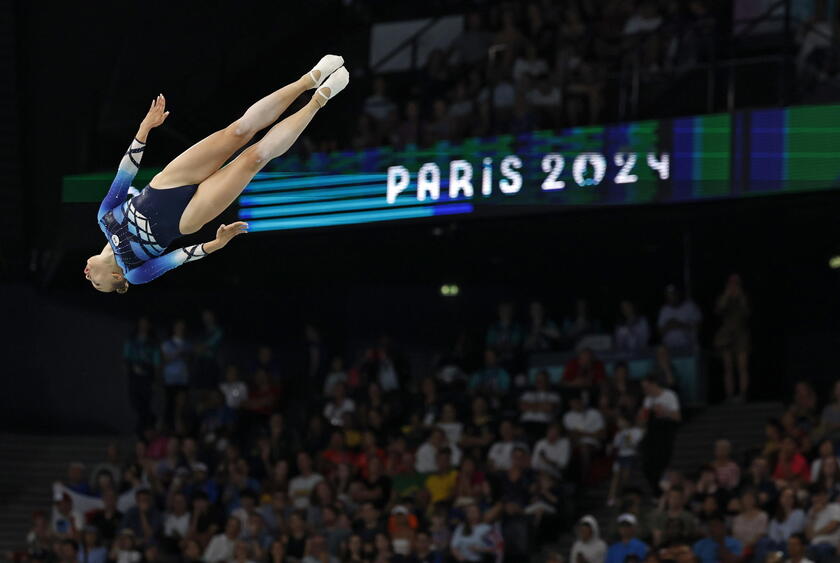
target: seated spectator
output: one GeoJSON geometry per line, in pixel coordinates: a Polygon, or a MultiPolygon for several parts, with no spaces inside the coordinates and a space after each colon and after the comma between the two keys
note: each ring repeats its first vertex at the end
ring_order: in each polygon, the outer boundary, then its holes
{"type": "Polygon", "coordinates": [[[95,511],[89,515],[89,523],[96,528],[102,541],[109,544],[116,538],[121,526],[124,515],[117,508],[117,496],[115,491],[111,490],[102,492],[103,507],[95,511]]]}
{"type": "Polygon", "coordinates": [[[780,492],[776,511],[772,519],[769,524],[768,533],[768,537],[772,544],[770,549],[776,549],[783,550],[788,539],[791,535],[803,532],[805,530],[806,518],[804,511],[799,507],[799,502],[797,498],[796,492],[793,488],[787,487],[780,492]]]}
{"type": "Polygon", "coordinates": [[[298,475],[291,479],[289,483],[289,494],[293,504],[296,509],[305,509],[309,506],[311,494],[317,484],[323,480],[323,476],[313,471],[311,457],[307,452],[302,451],[297,454],[297,463],[298,475]]]}
{"type": "Polygon", "coordinates": [[[441,428],[446,434],[449,443],[459,443],[463,434],[463,429],[464,425],[458,421],[456,408],[453,403],[448,403],[443,406],[440,419],[437,423],[437,427],[441,428]]]}
{"type": "Polygon", "coordinates": [[[447,141],[451,139],[453,131],[452,122],[449,116],[449,110],[445,101],[441,99],[436,99],[433,105],[431,120],[427,121],[424,127],[424,144],[429,145],[433,145],[442,141],[447,141]]]}
{"type": "Polygon", "coordinates": [[[757,504],[757,496],[755,491],[751,490],[746,490],[741,494],[740,501],[740,508],[739,513],[735,517],[732,524],[732,536],[741,543],[746,554],[755,554],[757,543],[766,534],[768,526],[768,517],[767,513],[760,509],[757,504]]]}
{"type": "Polygon", "coordinates": [[[625,563],[628,557],[636,557],[640,561],[644,560],[648,552],[648,546],[636,537],[636,529],[637,521],[636,517],[632,514],[625,513],[620,515],[617,520],[618,525],[619,541],[611,545],[607,551],[605,563],[625,563]]]}
{"type": "Polygon", "coordinates": [[[421,128],[420,112],[418,103],[413,100],[409,100],[405,105],[403,113],[403,119],[395,129],[391,137],[393,144],[399,147],[404,147],[407,145],[411,145],[415,146],[419,145],[421,128]]]}
{"type": "Polygon", "coordinates": [[[286,538],[286,548],[287,556],[291,559],[293,558],[299,560],[304,557],[310,534],[306,526],[305,516],[303,511],[298,510],[293,512],[288,519],[286,538]]]}
{"type": "Polygon", "coordinates": [[[500,439],[491,446],[487,456],[490,471],[506,471],[512,466],[514,449],[522,444],[515,439],[515,426],[509,421],[503,421],[499,427],[499,433],[500,439]]]}
{"type": "Polygon", "coordinates": [[[549,373],[541,370],[536,376],[535,389],[527,391],[521,395],[519,401],[520,421],[530,438],[534,439],[544,434],[547,426],[553,419],[560,406],[560,395],[549,388],[549,373]]]}
{"type": "Polygon", "coordinates": [[[635,10],[625,23],[623,30],[624,35],[634,35],[649,32],[659,28],[663,21],[662,17],[657,11],[655,3],[651,1],[645,1],[640,3],[637,10],[635,10]]]}
{"type": "Polygon", "coordinates": [[[794,388],[794,400],[787,412],[792,415],[796,424],[805,432],[810,432],[816,427],[818,418],[817,413],[817,397],[813,387],[808,381],[798,381],[794,388]]]}
{"type": "Polygon", "coordinates": [[[579,520],[576,529],[576,540],[573,544],[568,562],[587,563],[605,563],[607,552],[607,544],[600,538],[599,531],[599,527],[596,519],[590,515],[586,515],[579,520]]]}
{"type": "Polygon", "coordinates": [[[815,563],[806,557],[808,543],[805,534],[801,533],[791,534],[786,543],[788,558],[785,563],[815,563]]]}
{"type": "Polygon", "coordinates": [[[465,520],[457,526],[451,540],[451,554],[457,561],[466,561],[479,562],[484,560],[485,556],[494,553],[489,536],[492,530],[491,526],[483,522],[481,511],[477,505],[473,504],[465,507],[465,520]]]}
{"type": "Polygon", "coordinates": [[[380,513],[372,502],[367,502],[362,504],[358,513],[358,519],[354,525],[354,532],[359,535],[364,543],[372,543],[377,535],[386,531],[380,520],[380,513]]]}
{"type": "Polygon", "coordinates": [[[233,558],[235,545],[240,535],[241,529],[241,521],[237,518],[231,515],[226,522],[224,532],[214,536],[205,549],[202,559],[208,563],[217,563],[222,562],[226,563],[233,558]]]}
{"type": "Polygon", "coordinates": [[[587,476],[591,461],[595,453],[600,450],[605,433],[605,424],[600,412],[593,408],[586,408],[580,393],[570,396],[569,403],[569,409],[563,417],[563,423],[567,433],[570,437],[574,452],[579,454],[580,476],[587,476]]]}
{"type": "Polygon", "coordinates": [[[191,536],[199,541],[201,545],[206,545],[217,532],[222,529],[223,524],[225,521],[222,513],[217,504],[209,501],[207,494],[200,490],[193,493],[192,517],[191,526],[191,536]]]}
{"type": "Polygon", "coordinates": [[[820,563],[832,559],[837,553],[837,547],[840,540],[840,504],[829,502],[828,491],[816,485],[811,491],[811,507],[806,516],[805,533],[810,542],[810,547],[808,551],[809,558],[820,563]]]}
{"type": "Polygon", "coordinates": [[[660,334],[662,343],[670,350],[692,350],[696,345],[696,336],[702,317],[700,310],[690,299],[684,299],[675,285],[668,285],[665,292],[666,302],[660,309],[657,324],[660,334]]]}
{"type": "Polygon", "coordinates": [[[538,76],[548,72],[548,64],[539,54],[536,47],[533,43],[527,43],[525,49],[524,53],[516,58],[513,67],[513,78],[516,83],[532,84],[533,79],[538,76]]]}
{"type": "Polygon", "coordinates": [[[378,126],[386,124],[389,120],[393,118],[393,115],[396,110],[396,106],[386,94],[386,85],[383,77],[379,76],[374,79],[373,87],[373,91],[365,100],[363,106],[363,112],[377,122],[378,126]]]}
{"type": "Polygon", "coordinates": [[[108,549],[100,544],[98,531],[96,527],[88,525],[82,531],[81,541],[79,544],[78,555],[78,562],[74,559],[72,563],[106,563],[108,556],[108,549]]]}
{"type": "Polygon", "coordinates": [[[480,458],[483,450],[491,445],[494,439],[494,430],[495,423],[492,414],[490,413],[487,401],[482,396],[477,396],[472,399],[470,417],[465,427],[461,441],[459,445],[466,450],[469,449],[477,449],[480,458]]]}
{"type": "MultiPolygon", "coordinates": [[[[512,303],[503,302],[499,304],[498,311],[498,320],[489,327],[486,334],[486,343],[487,347],[495,352],[500,363],[504,364],[513,360],[523,342],[524,335],[520,326],[514,319],[514,308],[512,303]]],[[[511,98],[509,106],[513,104],[513,94],[511,94],[511,98]]]]}
{"type": "Polygon", "coordinates": [[[743,550],[742,543],[727,534],[726,524],[722,515],[718,514],[708,518],[706,523],[708,530],[705,537],[694,544],[693,551],[701,563],[735,563],[741,557],[743,550]]]}
{"type": "Polygon", "coordinates": [[[811,464],[811,473],[810,475],[812,483],[817,481],[822,468],[825,462],[832,459],[836,462],[840,460],[836,455],[833,441],[825,439],[820,442],[818,449],[818,456],[811,464]]]}
{"type": "Polygon", "coordinates": [[[455,507],[465,506],[472,503],[479,503],[489,494],[488,483],[483,472],[478,470],[474,459],[470,457],[465,457],[462,461],[455,487],[455,507]]]}
{"type": "Polygon", "coordinates": [[[560,337],[560,332],[558,326],[550,319],[546,317],[544,306],[540,301],[533,301],[530,305],[529,311],[530,317],[530,325],[524,339],[524,349],[531,352],[548,350],[553,348],[558,344],[560,337]]]}
{"type": "Polygon", "coordinates": [[[243,404],[243,408],[250,412],[260,420],[267,422],[269,417],[278,407],[280,400],[280,388],[271,381],[267,372],[263,369],[259,369],[254,373],[253,385],[249,387],[247,400],[243,404]]]}
{"type": "Polygon", "coordinates": [[[616,409],[630,413],[636,413],[641,404],[642,396],[641,384],[638,380],[630,379],[629,368],[626,362],[620,361],[615,364],[611,378],[607,379],[602,392],[608,397],[610,405],[616,409]]]}
{"type": "Polygon", "coordinates": [[[225,373],[225,380],[218,385],[225,398],[225,404],[231,409],[237,410],[248,399],[248,391],[247,384],[239,378],[239,368],[232,364],[227,366],[225,373]]]}
{"type": "Polygon", "coordinates": [[[731,444],[728,440],[722,439],[715,442],[714,454],[714,458],[711,464],[716,473],[717,483],[725,489],[731,490],[737,487],[740,482],[740,469],[736,463],[731,459],[731,444]]]}
{"type": "Polygon", "coordinates": [[[471,67],[486,59],[488,49],[492,43],[492,34],[485,29],[482,23],[482,18],[480,12],[471,12],[466,16],[464,30],[454,40],[450,48],[453,53],[455,63],[467,67],[471,67]]]}
{"type": "Polygon", "coordinates": [[[646,349],[649,342],[650,332],[648,323],[645,317],[637,314],[636,307],[630,300],[623,300],[620,305],[621,317],[615,329],[615,349],[627,352],[633,352],[646,349]]]}
{"type": "Polygon", "coordinates": [[[342,427],[344,424],[344,414],[355,412],[355,405],[354,401],[346,396],[346,389],[344,383],[336,383],[333,387],[333,397],[324,408],[323,415],[333,426],[342,427]]]}
{"type": "Polygon", "coordinates": [[[509,391],[511,380],[510,376],[506,370],[498,364],[496,353],[491,349],[486,349],[484,355],[484,368],[474,373],[470,379],[469,384],[469,388],[471,392],[499,396],[509,391]]]}
{"type": "Polygon", "coordinates": [[[64,485],[73,492],[84,495],[91,495],[92,491],[85,474],[85,465],[80,462],[74,462],[69,464],[67,480],[64,485]]]}
{"type": "MultiPolygon", "coordinates": [[[[365,471],[360,472],[360,478],[355,482],[355,486],[351,488],[351,495],[354,501],[358,503],[365,502],[372,502],[380,510],[384,509],[390,499],[392,484],[391,479],[387,475],[383,474],[383,468],[381,459],[374,454],[369,453],[365,471]]],[[[323,481],[318,484],[319,488],[323,482],[323,481]]]]}
{"type": "Polygon", "coordinates": [[[810,470],[807,462],[803,455],[798,451],[799,449],[795,439],[790,436],[785,436],[782,441],[777,463],[773,473],[773,477],[776,481],[777,487],[781,488],[787,486],[797,486],[810,483],[810,470]]]}
{"type": "Polygon", "coordinates": [[[528,103],[537,111],[540,128],[556,128],[559,124],[559,117],[562,98],[561,92],[559,88],[549,80],[548,73],[538,75],[534,79],[534,85],[526,94],[528,103]]]}
{"type": "Polygon", "coordinates": [[[685,509],[685,497],[683,488],[679,486],[673,486],[666,492],[666,500],[664,509],[655,511],[651,517],[650,523],[652,530],[652,542],[654,546],[660,547],[668,544],[675,540],[681,540],[696,537],[697,523],[695,516],[685,509]],[[678,525],[672,529],[679,530],[681,535],[677,537],[668,537],[667,532],[673,521],[677,521],[678,525]]]}
{"type": "Polygon", "coordinates": [[[761,453],[762,457],[766,458],[768,462],[772,462],[771,466],[775,468],[778,454],[784,434],[784,429],[778,420],[774,419],[770,419],[765,426],[765,432],[766,440],[761,453]]]}
{"type": "Polygon", "coordinates": [[[533,470],[528,466],[530,459],[526,445],[517,443],[512,453],[510,466],[495,475],[494,497],[505,505],[505,511],[511,513],[511,505],[515,505],[517,512],[523,512],[532,500],[532,492],[536,483],[536,476],[533,470]]]}
{"type": "Polygon", "coordinates": [[[600,326],[597,320],[592,318],[587,301],[579,298],[576,302],[575,317],[567,317],[563,320],[562,333],[567,342],[567,347],[575,347],[578,341],[585,336],[597,332],[600,326]]]}
{"type": "Polygon", "coordinates": [[[451,466],[451,450],[447,447],[443,447],[438,450],[436,454],[436,462],[437,470],[426,478],[425,487],[430,496],[430,503],[433,508],[439,503],[448,503],[452,501],[454,497],[456,484],[458,476],[458,471],[451,466]]]}
{"type": "MultiPolygon", "coordinates": [[[[130,529],[121,530],[117,539],[113,544],[109,554],[108,560],[117,563],[139,563],[142,559],[142,553],[137,549],[134,532],[130,529]]],[[[210,559],[204,559],[209,563],[210,559]]]]}
{"type": "Polygon", "coordinates": [[[828,457],[821,465],[820,471],[815,482],[819,486],[827,491],[831,502],[836,501],[840,492],[840,469],[838,465],[837,457],[828,457]]]}
{"type": "Polygon", "coordinates": [[[134,536],[140,546],[152,542],[162,527],[162,518],[160,513],[154,503],[154,499],[151,491],[147,489],[141,489],[135,493],[136,505],[126,511],[122,525],[123,529],[127,528],[134,532],[134,536]]]}
{"type": "Polygon", "coordinates": [[[186,496],[181,492],[177,492],[172,497],[171,509],[166,512],[163,517],[163,533],[164,537],[176,540],[187,537],[189,531],[191,516],[189,511],[186,496]]]}
{"type": "Polygon", "coordinates": [[[443,563],[444,558],[442,553],[433,549],[431,538],[428,532],[421,529],[416,534],[411,553],[411,561],[418,563],[443,563]]]}
{"type": "Polygon", "coordinates": [[[450,449],[451,456],[450,459],[451,463],[456,466],[460,463],[461,453],[455,444],[449,443],[444,432],[439,428],[435,428],[431,432],[427,441],[422,444],[418,449],[416,453],[416,460],[415,469],[420,473],[432,473],[437,471],[437,453],[439,449],[446,447],[450,449]]]}
{"type": "Polygon", "coordinates": [[[342,383],[346,385],[347,381],[347,374],[344,368],[344,364],[343,360],[340,356],[336,356],[332,360],[329,372],[325,378],[323,389],[324,396],[330,398],[334,396],[334,386],[338,383],[342,383]]]}
{"type": "Polygon", "coordinates": [[[770,474],[769,464],[766,458],[759,456],[752,460],[750,467],[742,482],[742,488],[750,488],[756,491],[757,494],[758,506],[764,510],[767,510],[774,505],[778,492],[775,483],[770,474]]]}
{"type": "Polygon", "coordinates": [[[604,366],[602,362],[595,357],[591,349],[584,348],[579,351],[578,355],[567,362],[563,373],[562,384],[567,387],[586,390],[593,390],[598,385],[602,384],[606,379],[604,366]]]}
{"type": "Polygon", "coordinates": [[[545,437],[537,442],[532,455],[531,466],[534,470],[548,473],[556,478],[562,478],[570,459],[570,442],[568,438],[562,435],[562,426],[558,423],[553,423],[548,426],[545,437]]]}

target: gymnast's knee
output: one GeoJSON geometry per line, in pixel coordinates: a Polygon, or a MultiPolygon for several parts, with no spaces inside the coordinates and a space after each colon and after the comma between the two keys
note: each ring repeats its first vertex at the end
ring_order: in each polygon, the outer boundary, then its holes
{"type": "Polygon", "coordinates": [[[244,118],[240,118],[232,123],[225,129],[225,133],[230,136],[238,139],[243,142],[249,140],[256,132],[255,128],[244,118]]]}

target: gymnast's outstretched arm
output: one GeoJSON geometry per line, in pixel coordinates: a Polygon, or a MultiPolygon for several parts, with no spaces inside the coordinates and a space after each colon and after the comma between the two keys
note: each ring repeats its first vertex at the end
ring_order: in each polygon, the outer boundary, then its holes
{"type": "Polygon", "coordinates": [[[214,240],[204,243],[181,248],[145,262],[141,265],[129,271],[126,275],[126,280],[132,284],[139,284],[146,283],[183,264],[201,259],[207,255],[223,248],[231,239],[240,234],[247,232],[248,225],[244,222],[237,222],[230,225],[220,225],[214,240]]]}
{"type": "Polygon", "coordinates": [[[169,113],[165,111],[165,99],[161,93],[151,104],[149,111],[141,123],[136,135],[125,154],[120,162],[117,173],[108,191],[100,206],[97,217],[100,221],[107,212],[123,203],[126,199],[129,188],[139,168],[149,131],[163,123],[169,113]]]}

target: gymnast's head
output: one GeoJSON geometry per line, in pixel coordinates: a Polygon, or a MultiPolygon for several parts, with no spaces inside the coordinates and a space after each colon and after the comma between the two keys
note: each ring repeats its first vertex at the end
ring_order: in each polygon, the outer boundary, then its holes
{"type": "Polygon", "coordinates": [[[96,290],[107,293],[115,292],[122,294],[127,292],[129,285],[122,271],[113,259],[109,260],[101,255],[94,255],[87,259],[86,266],[84,270],[85,278],[90,281],[92,285],[96,290]]]}

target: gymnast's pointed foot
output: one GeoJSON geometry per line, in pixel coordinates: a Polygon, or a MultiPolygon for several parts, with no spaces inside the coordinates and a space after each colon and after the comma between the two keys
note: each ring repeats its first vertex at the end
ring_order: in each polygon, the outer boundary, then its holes
{"type": "Polygon", "coordinates": [[[321,108],[332,98],[344,89],[349,82],[349,73],[344,66],[332,73],[324,83],[317,91],[313,98],[321,108]]]}
{"type": "Polygon", "coordinates": [[[323,57],[313,68],[307,75],[313,84],[309,88],[315,88],[321,85],[328,76],[329,76],[345,63],[342,56],[328,54],[323,57]]]}

